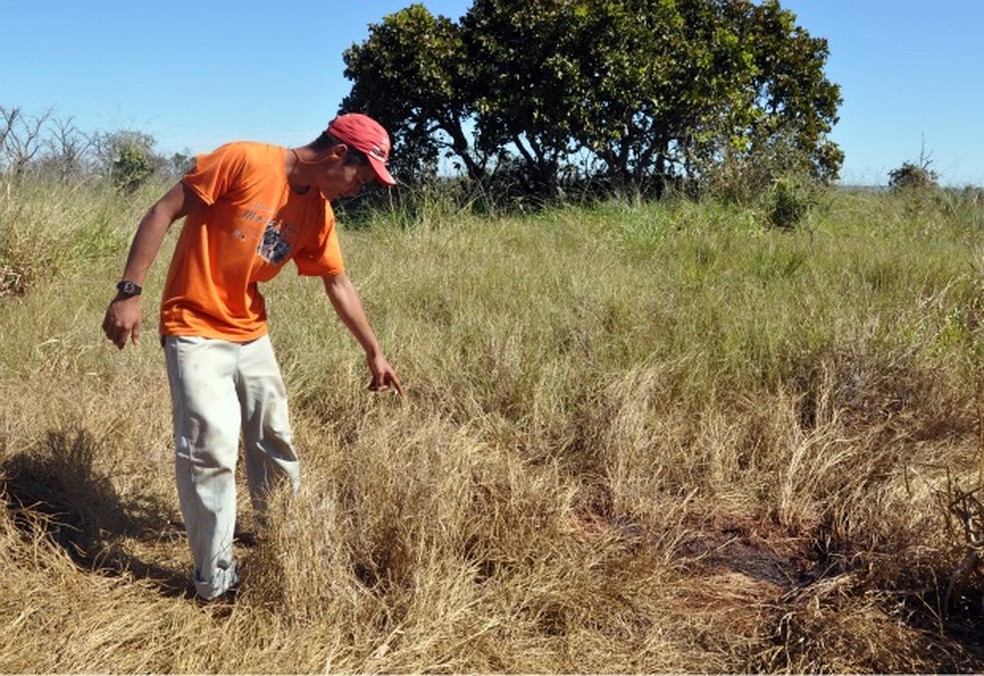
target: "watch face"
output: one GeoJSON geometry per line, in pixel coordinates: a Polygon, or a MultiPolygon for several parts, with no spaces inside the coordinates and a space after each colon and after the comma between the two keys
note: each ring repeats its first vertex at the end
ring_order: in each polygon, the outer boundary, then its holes
{"type": "Polygon", "coordinates": [[[123,293],[129,295],[139,295],[142,289],[132,281],[126,280],[118,283],[117,288],[123,293]]]}

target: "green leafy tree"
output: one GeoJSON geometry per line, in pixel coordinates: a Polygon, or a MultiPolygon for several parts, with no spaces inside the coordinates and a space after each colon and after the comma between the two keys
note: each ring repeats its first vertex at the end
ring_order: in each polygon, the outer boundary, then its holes
{"type": "Polygon", "coordinates": [[[557,0],[477,0],[462,21],[463,40],[471,70],[473,100],[476,110],[476,144],[480,151],[497,155],[501,167],[508,167],[510,154],[522,158],[517,176],[529,193],[556,194],[560,186],[560,171],[567,158],[580,148],[575,129],[581,117],[577,109],[583,102],[584,90],[577,50],[583,20],[573,3],[557,0]]]}
{"type": "Polygon", "coordinates": [[[476,0],[459,23],[431,15],[419,4],[390,16],[371,30],[369,40],[346,51],[347,74],[355,84],[343,107],[363,109],[388,124],[409,159],[407,169],[434,169],[441,152],[455,156],[473,179],[483,179],[496,170],[514,172],[526,191],[557,195],[566,180],[601,180],[617,185],[654,186],[658,192],[666,182],[747,176],[753,167],[766,187],[788,173],[804,173],[821,182],[835,178],[844,156],[827,136],[836,120],[840,89],[822,74],[828,53],[826,41],[809,36],[775,0],[757,4],[749,0],[476,0]]]}
{"type": "Polygon", "coordinates": [[[843,159],[843,152],[827,137],[837,120],[837,110],[841,102],[839,87],[824,76],[823,70],[828,54],[827,41],[809,35],[795,23],[795,16],[773,0],[757,5],[748,2],[734,3],[727,7],[726,25],[732,27],[741,43],[751,47],[744,56],[747,67],[736,72],[736,89],[721,117],[706,127],[710,153],[696,152],[698,158],[711,161],[704,165],[711,174],[731,171],[742,185],[728,187],[739,193],[758,193],[778,179],[792,175],[806,177],[817,183],[826,183],[836,178],[843,159]]]}
{"type": "Polygon", "coordinates": [[[344,51],[345,76],[354,81],[354,86],[342,104],[342,110],[364,112],[376,118],[391,131],[398,152],[393,155],[393,171],[399,177],[406,179],[421,171],[434,172],[442,156],[454,155],[471,178],[480,180],[485,174],[485,160],[474,152],[469,139],[469,122],[473,112],[470,84],[459,27],[447,17],[432,15],[423,5],[415,4],[385,18],[381,24],[371,26],[368,40],[344,51]]]}
{"type": "Polygon", "coordinates": [[[579,108],[582,118],[577,126],[584,146],[591,149],[603,163],[604,174],[617,183],[641,185],[648,181],[664,182],[666,178],[694,173],[696,153],[710,122],[720,119],[728,109],[742,68],[747,68],[747,58],[738,39],[723,30],[719,3],[706,1],[625,0],[611,3],[596,2],[580,10],[587,17],[578,43],[582,48],[584,104],[579,108]]]}
{"type": "Polygon", "coordinates": [[[828,80],[822,71],[830,52],[826,40],[812,37],[795,23],[795,14],[781,8],[777,0],[771,0],[760,5],[751,5],[749,12],[749,31],[755,43],[755,67],[757,74],[753,81],[757,107],[761,113],[755,122],[747,126],[747,136],[755,143],[769,143],[777,138],[788,139],[794,149],[800,151],[796,156],[809,162],[808,166],[801,167],[814,177],[825,181],[835,178],[843,161],[843,152],[827,137],[838,120],[837,111],[842,101],[839,86],[828,80]]]}

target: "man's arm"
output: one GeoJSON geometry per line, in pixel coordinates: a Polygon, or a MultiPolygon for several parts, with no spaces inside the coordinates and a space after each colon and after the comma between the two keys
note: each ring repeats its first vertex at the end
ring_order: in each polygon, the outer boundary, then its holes
{"type": "MultiPolygon", "coordinates": [[[[201,201],[191,189],[179,182],[151,207],[140,223],[130,249],[122,279],[129,280],[142,286],[150,268],[160,249],[167,231],[172,223],[186,215],[191,208],[201,205],[201,201]]],[[[138,296],[127,297],[119,293],[111,302],[107,310],[102,327],[108,339],[120,349],[124,348],[129,338],[137,346],[140,335],[141,313],[138,296]]]]}
{"type": "Polygon", "coordinates": [[[359,295],[347,276],[343,273],[338,275],[323,277],[325,289],[336,313],[365,351],[372,378],[368,389],[375,391],[384,391],[393,388],[402,396],[403,392],[395,372],[382,353],[363,309],[359,295]]]}

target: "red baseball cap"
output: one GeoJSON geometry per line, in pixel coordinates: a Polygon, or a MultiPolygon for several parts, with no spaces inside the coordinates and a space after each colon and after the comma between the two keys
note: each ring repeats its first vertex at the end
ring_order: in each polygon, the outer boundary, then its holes
{"type": "Polygon", "coordinates": [[[328,132],[340,141],[355,148],[366,155],[379,183],[390,186],[396,185],[396,181],[386,167],[391,145],[389,136],[385,129],[377,122],[368,116],[357,113],[341,114],[329,124],[328,132]]]}

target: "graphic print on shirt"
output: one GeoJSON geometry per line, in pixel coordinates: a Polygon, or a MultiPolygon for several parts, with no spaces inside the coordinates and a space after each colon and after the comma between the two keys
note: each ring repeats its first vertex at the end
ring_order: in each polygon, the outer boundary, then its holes
{"type": "Polygon", "coordinates": [[[273,222],[269,222],[264,232],[259,246],[257,252],[263,259],[272,264],[278,264],[285,260],[290,254],[291,248],[290,244],[276,228],[273,222]]]}
{"type": "MultiPolygon", "coordinates": [[[[263,204],[255,204],[253,209],[247,209],[241,213],[241,220],[253,227],[245,228],[252,231],[256,226],[264,227],[261,235],[256,229],[254,237],[258,242],[256,252],[265,261],[273,265],[278,265],[290,257],[292,250],[291,239],[297,228],[276,217],[267,215],[261,212],[272,213],[267,209],[263,209],[263,204]]],[[[246,235],[238,228],[232,235],[245,241],[246,235]]]]}

